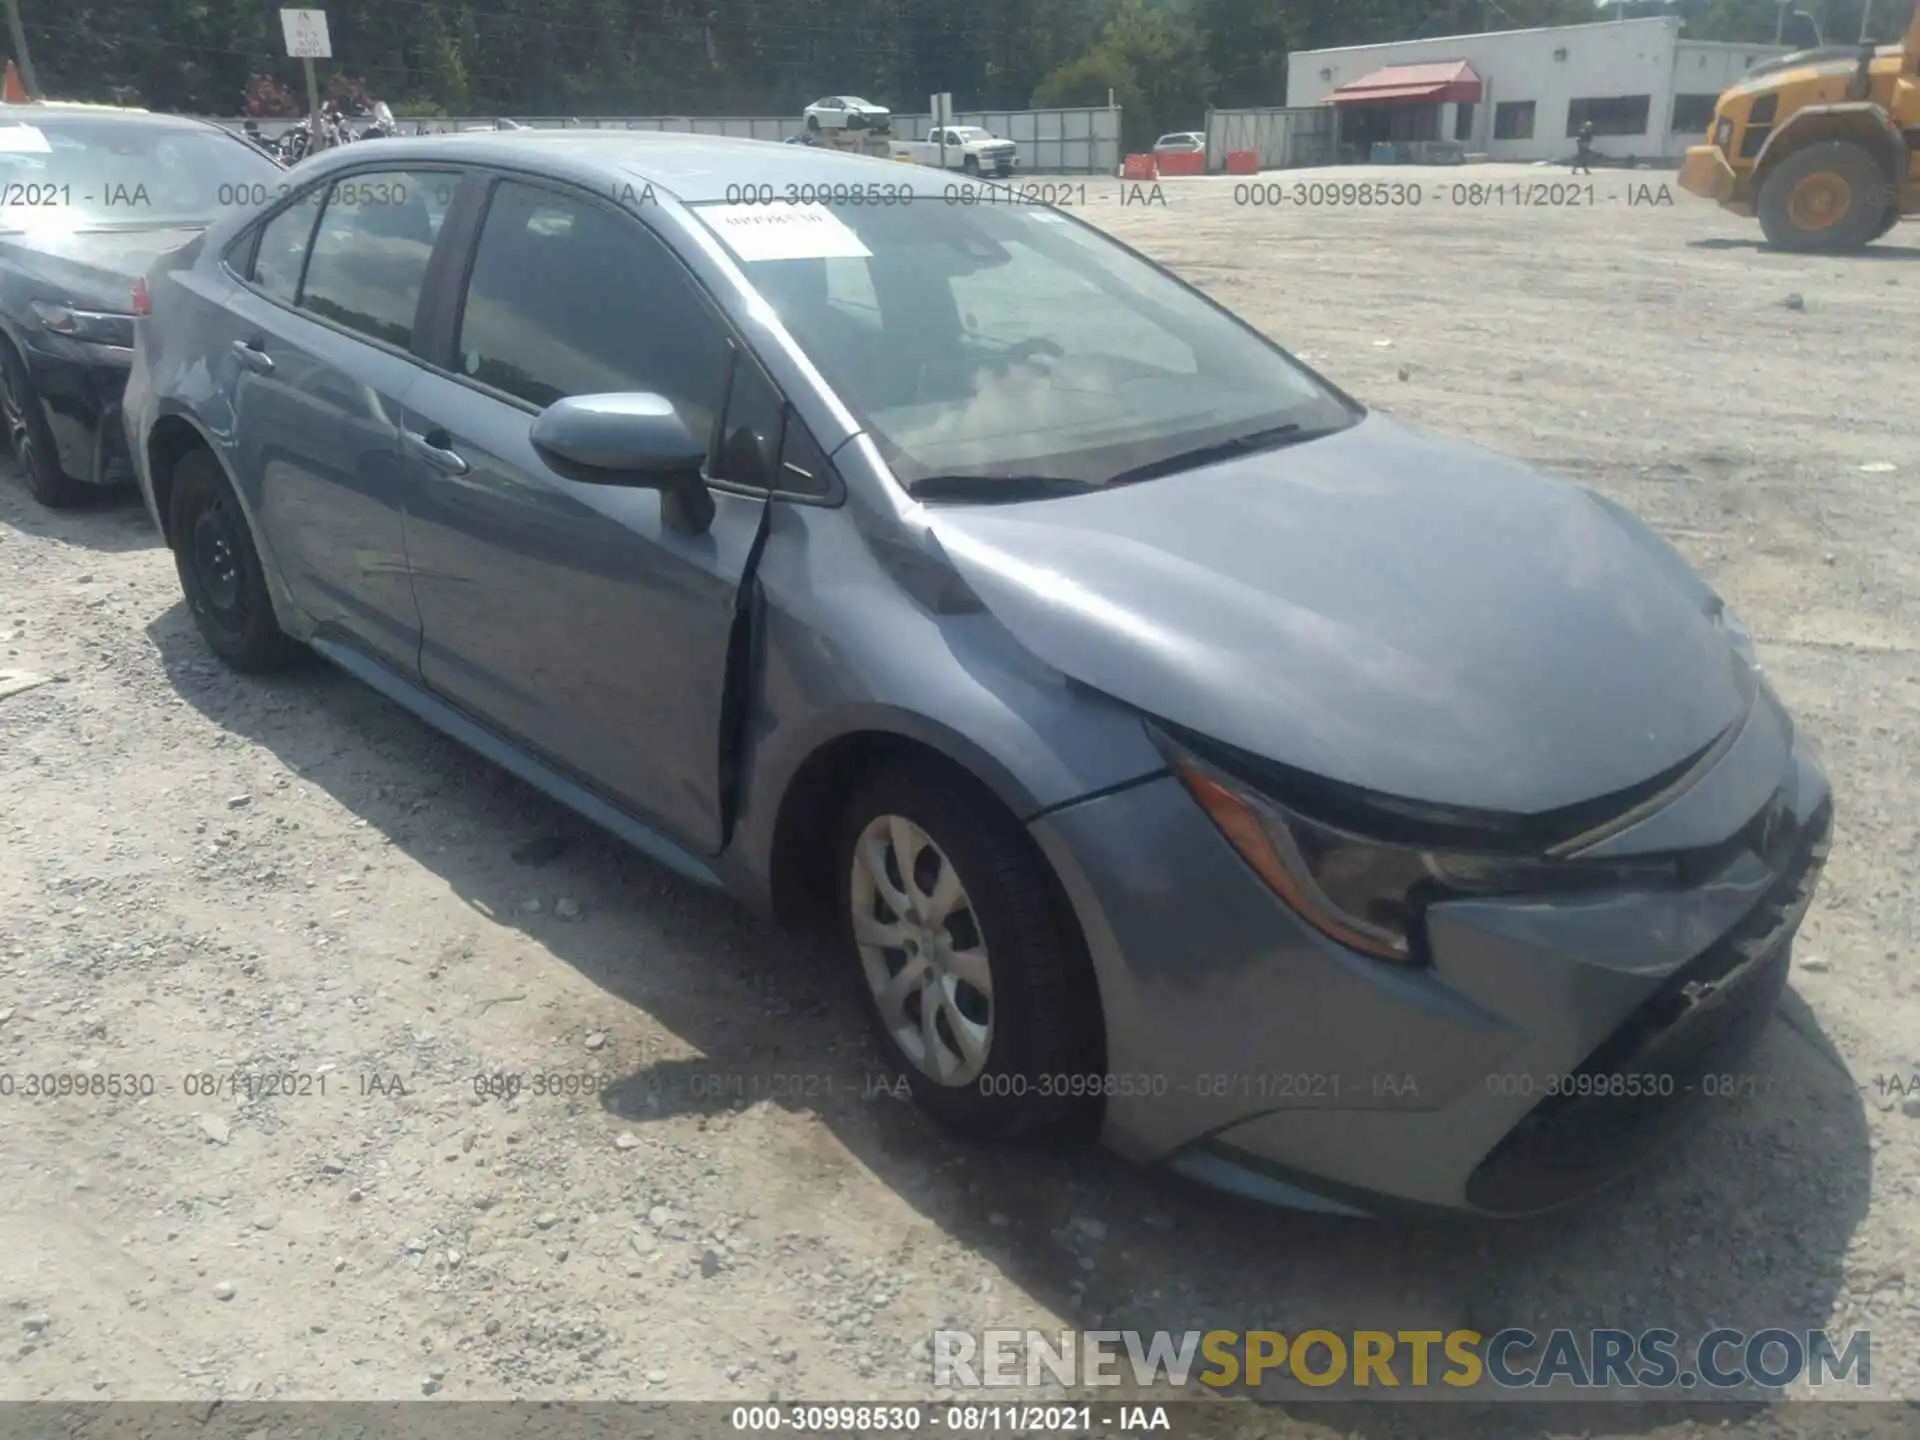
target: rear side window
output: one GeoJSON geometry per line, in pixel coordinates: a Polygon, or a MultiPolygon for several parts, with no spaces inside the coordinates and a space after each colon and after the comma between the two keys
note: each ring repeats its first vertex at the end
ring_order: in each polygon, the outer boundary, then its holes
{"type": "Polygon", "coordinates": [[[296,300],[322,192],[314,192],[273,217],[261,229],[250,277],[256,285],[268,295],[291,306],[296,300]]]}
{"type": "Polygon", "coordinates": [[[458,342],[458,365],[463,375],[541,408],[565,396],[646,391],[668,398],[695,438],[710,442],[724,397],[730,352],[726,330],[664,244],[637,222],[580,197],[513,182],[502,182],[488,207],[466,294],[458,342]]]}
{"type": "Polygon", "coordinates": [[[328,194],[312,244],[298,301],[301,307],[371,338],[403,349],[411,345],[415,318],[435,240],[457,184],[457,175],[441,172],[362,172],[335,182],[328,194]]]}

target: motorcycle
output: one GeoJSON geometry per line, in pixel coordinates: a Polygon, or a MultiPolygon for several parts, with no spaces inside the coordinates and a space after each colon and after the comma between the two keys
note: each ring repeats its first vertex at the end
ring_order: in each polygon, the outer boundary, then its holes
{"type": "Polygon", "coordinates": [[[283,163],[291,166],[319,151],[345,142],[346,138],[336,112],[329,110],[322,113],[317,138],[310,117],[301,119],[282,134],[277,145],[278,154],[283,163]]]}
{"type": "Polygon", "coordinates": [[[374,102],[372,121],[359,132],[353,139],[359,141],[391,137],[399,133],[398,125],[391,109],[385,102],[374,102]]]}

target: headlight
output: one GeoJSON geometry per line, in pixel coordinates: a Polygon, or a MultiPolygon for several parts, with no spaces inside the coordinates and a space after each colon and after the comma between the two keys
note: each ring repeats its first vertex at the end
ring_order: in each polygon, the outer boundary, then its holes
{"type": "Polygon", "coordinates": [[[1601,863],[1439,848],[1378,840],[1308,816],[1254,789],[1152,726],[1152,733],[1177,776],[1243,859],[1302,918],[1332,940],[1379,959],[1407,965],[1423,964],[1418,933],[1421,914],[1430,902],[1451,897],[1575,890],[1601,885],[1668,884],[1678,872],[1671,858],[1601,863]]]}
{"type": "Polygon", "coordinates": [[[84,310],[56,302],[35,300],[29,303],[28,309],[45,329],[68,338],[93,343],[129,348],[134,344],[134,316],[121,313],[84,310]]]}

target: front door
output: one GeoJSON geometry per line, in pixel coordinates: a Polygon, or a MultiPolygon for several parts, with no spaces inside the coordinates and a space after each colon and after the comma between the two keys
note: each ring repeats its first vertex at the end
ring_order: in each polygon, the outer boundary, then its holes
{"type": "Polygon", "coordinates": [[[708,533],[690,534],[667,523],[658,491],[578,482],[553,472],[529,443],[530,425],[541,408],[564,396],[645,391],[668,397],[695,436],[711,445],[736,353],[723,321],[669,249],[635,218],[580,192],[502,180],[485,209],[447,374],[426,374],[406,396],[401,425],[411,473],[407,544],[422,623],[421,675],[434,691],[567,769],[696,852],[717,853],[725,834],[720,798],[722,709],[736,601],[765,513],[763,495],[716,489],[717,514],[708,533]]]}

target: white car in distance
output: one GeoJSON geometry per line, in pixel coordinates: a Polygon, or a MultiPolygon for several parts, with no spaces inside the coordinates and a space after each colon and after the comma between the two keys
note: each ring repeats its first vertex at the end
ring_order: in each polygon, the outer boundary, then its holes
{"type": "Polygon", "coordinates": [[[803,113],[808,131],[835,130],[858,130],[880,135],[887,135],[890,125],[890,111],[884,107],[853,96],[835,96],[819,100],[808,106],[803,113]]]}

